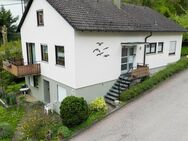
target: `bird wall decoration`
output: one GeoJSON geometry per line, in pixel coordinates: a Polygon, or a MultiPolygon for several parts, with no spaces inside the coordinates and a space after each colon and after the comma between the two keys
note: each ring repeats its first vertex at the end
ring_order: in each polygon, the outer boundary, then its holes
{"type": "Polygon", "coordinates": [[[93,52],[98,57],[103,55],[103,57],[109,57],[110,55],[105,52],[109,49],[109,47],[104,47],[102,46],[104,44],[104,42],[98,42],[96,43],[98,46],[101,46],[93,50],[93,52]],[[103,54],[104,54],[104,55],[103,54]]]}
{"type": "Polygon", "coordinates": [[[95,44],[98,44],[100,46],[104,43],[102,42],[98,42],[95,44]]]}
{"type": "Polygon", "coordinates": [[[99,48],[97,48],[93,50],[93,53],[98,52],[100,53],[101,52],[99,48]]]}
{"type": "Polygon", "coordinates": [[[105,57],[109,57],[111,55],[107,54],[105,55],[103,56],[105,57]]]}
{"type": "Polygon", "coordinates": [[[95,56],[100,56],[105,53],[103,52],[100,53],[95,56]]]}
{"type": "Polygon", "coordinates": [[[106,47],[102,50],[106,50],[110,48],[109,47],[106,47]]]}

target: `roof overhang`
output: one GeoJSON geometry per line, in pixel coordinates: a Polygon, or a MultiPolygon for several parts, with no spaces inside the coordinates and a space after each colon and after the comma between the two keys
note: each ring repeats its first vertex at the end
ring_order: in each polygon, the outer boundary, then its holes
{"type": "Polygon", "coordinates": [[[20,32],[20,30],[24,22],[27,15],[32,4],[33,0],[29,0],[29,1],[25,10],[22,17],[17,29],[17,32],[20,32]]]}

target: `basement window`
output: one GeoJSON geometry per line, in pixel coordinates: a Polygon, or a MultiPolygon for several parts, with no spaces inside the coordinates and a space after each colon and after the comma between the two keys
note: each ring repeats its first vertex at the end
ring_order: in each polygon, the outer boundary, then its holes
{"type": "Polygon", "coordinates": [[[37,13],[37,25],[40,26],[44,26],[44,19],[43,14],[43,10],[38,10],[37,13]]]}
{"type": "Polygon", "coordinates": [[[177,42],[176,41],[172,41],[170,42],[169,55],[175,55],[176,51],[176,46],[177,42]]]}
{"type": "Polygon", "coordinates": [[[157,43],[149,43],[151,44],[147,45],[146,50],[146,54],[149,54],[156,53],[156,47],[157,43]]]}
{"type": "Polygon", "coordinates": [[[56,64],[58,65],[65,66],[65,59],[64,50],[64,46],[55,46],[56,54],[56,64]]]}

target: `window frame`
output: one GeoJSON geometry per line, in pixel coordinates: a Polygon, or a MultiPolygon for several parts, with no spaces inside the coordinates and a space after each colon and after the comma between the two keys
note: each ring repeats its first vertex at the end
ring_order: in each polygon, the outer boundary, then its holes
{"type": "Polygon", "coordinates": [[[39,83],[38,76],[33,76],[33,81],[34,87],[39,88],[39,83]]]}
{"type": "Polygon", "coordinates": [[[56,65],[58,65],[64,67],[65,67],[65,47],[64,46],[56,45],[55,46],[55,53],[56,61],[56,65]],[[58,48],[63,48],[63,55],[64,53],[63,62],[64,60],[63,64],[59,63],[57,62],[59,62],[58,59],[58,48]]]}
{"type": "Polygon", "coordinates": [[[148,43],[150,44],[146,46],[146,54],[155,54],[156,53],[157,43],[148,43]],[[151,46],[154,45],[156,46],[154,47],[155,49],[154,53],[152,50],[153,47],[151,46]],[[149,52],[147,52],[147,48],[149,48],[149,52]]]}
{"type": "Polygon", "coordinates": [[[164,42],[158,42],[158,53],[163,53],[164,49],[164,42]],[[161,48],[162,46],[162,48],[159,52],[159,44],[162,44],[161,48]]]}
{"type": "Polygon", "coordinates": [[[45,62],[48,62],[49,60],[48,49],[48,45],[46,44],[40,44],[41,50],[41,60],[45,62]],[[44,55],[44,51],[43,47],[46,46],[47,48],[47,59],[45,59],[44,55]]]}
{"type": "Polygon", "coordinates": [[[37,19],[37,26],[44,26],[44,11],[42,10],[38,10],[36,11],[37,19]],[[40,15],[42,12],[42,23],[40,19],[41,18],[40,15]]]}
{"type": "Polygon", "coordinates": [[[170,41],[169,51],[169,55],[175,55],[176,54],[177,42],[178,41],[170,41]],[[171,43],[174,42],[175,43],[175,47],[174,52],[170,52],[171,48],[171,43]]]}

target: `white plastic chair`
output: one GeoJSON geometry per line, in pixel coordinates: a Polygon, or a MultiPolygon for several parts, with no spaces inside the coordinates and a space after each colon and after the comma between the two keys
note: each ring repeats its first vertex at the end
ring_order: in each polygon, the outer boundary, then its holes
{"type": "Polygon", "coordinates": [[[44,114],[45,112],[48,116],[48,114],[50,110],[53,114],[54,104],[55,103],[49,103],[45,105],[44,108],[44,114]]]}

